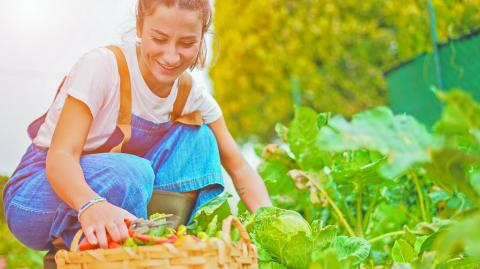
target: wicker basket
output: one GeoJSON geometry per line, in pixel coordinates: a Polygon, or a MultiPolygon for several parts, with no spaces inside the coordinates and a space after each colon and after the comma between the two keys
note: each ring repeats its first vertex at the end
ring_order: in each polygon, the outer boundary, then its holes
{"type": "Polygon", "coordinates": [[[190,240],[180,240],[172,244],[165,244],[150,246],[141,246],[134,248],[101,249],[81,251],[77,251],[79,242],[82,235],[81,229],[72,240],[71,251],[61,250],[56,253],[55,258],[58,269],[95,269],[118,268],[140,268],[144,269],[157,268],[188,269],[194,269],[237,268],[248,269],[257,268],[257,255],[255,247],[251,244],[249,236],[242,224],[234,216],[230,216],[222,223],[222,239],[214,238],[210,238],[207,242],[190,240]],[[242,239],[238,242],[232,242],[230,236],[230,231],[233,224],[239,231],[242,239]]]}

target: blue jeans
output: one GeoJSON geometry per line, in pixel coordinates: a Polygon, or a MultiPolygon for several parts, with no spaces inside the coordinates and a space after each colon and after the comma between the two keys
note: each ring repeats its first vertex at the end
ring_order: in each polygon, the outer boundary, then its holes
{"type": "MultiPolygon", "coordinates": [[[[132,115],[132,137],[122,153],[99,153],[82,155],[80,162],[86,181],[93,190],[113,204],[123,208],[138,217],[147,218],[147,205],[154,189],[177,192],[184,192],[199,190],[192,216],[200,206],[224,191],[224,184],[221,172],[221,164],[216,140],[210,128],[206,124],[199,127],[180,124],[170,125],[170,123],[155,124],[132,115]]],[[[40,148],[32,144],[28,149],[16,170],[5,186],[3,196],[7,221],[10,230],[22,243],[31,248],[39,250],[46,250],[52,247],[51,241],[60,236],[69,247],[74,235],[81,228],[77,218],[77,213],[58,197],[45,177],[46,149],[40,148]]]]}

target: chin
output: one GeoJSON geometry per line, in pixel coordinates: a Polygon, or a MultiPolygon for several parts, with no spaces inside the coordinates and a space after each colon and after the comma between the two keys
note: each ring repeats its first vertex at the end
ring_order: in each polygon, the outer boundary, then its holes
{"type": "Polygon", "coordinates": [[[179,74],[168,75],[162,74],[157,72],[155,75],[156,80],[160,82],[167,83],[173,82],[181,75],[179,74]]]}

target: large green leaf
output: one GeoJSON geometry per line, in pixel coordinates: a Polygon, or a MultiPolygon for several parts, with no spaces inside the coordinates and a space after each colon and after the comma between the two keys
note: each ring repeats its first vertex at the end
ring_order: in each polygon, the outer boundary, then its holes
{"type": "Polygon", "coordinates": [[[247,227],[247,229],[255,241],[259,245],[270,254],[272,258],[287,266],[297,268],[304,268],[309,264],[312,246],[311,237],[311,231],[310,227],[302,217],[296,212],[273,207],[263,207],[258,209],[253,220],[247,227]]]}
{"type": "Polygon", "coordinates": [[[480,257],[462,257],[460,258],[455,258],[448,261],[443,264],[439,265],[438,269],[476,269],[480,268],[480,257]]]}
{"type": "Polygon", "coordinates": [[[288,171],[292,168],[285,166],[282,162],[276,161],[270,161],[262,163],[258,166],[258,172],[262,177],[266,185],[270,195],[284,194],[288,194],[288,192],[294,188],[294,184],[290,176],[288,176],[288,171]]]}
{"type": "Polygon", "coordinates": [[[462,90],[455,89],[445,92],[437,90],[435,93],[440,100],[444,102],[444,106],[440,120],[435,124],[434,129],[435,132],[441,134],[446,135],[448,139],[448,143],[468,152],[475,152],[480,155],[480,116],[480,104],[474,101],[472,97],[462,90]]]}
{"type": "Polygon", "coordinates": [[[314,243],[314,250],[316,251],[320,251],[335,242],[335,239],[337,235],[338,231],[338,227],[333,225],[329,225],[324,227],[322,227],[320,221],[315,221],[311,224],[312,230],[312,239],[314,243]]]}
{"type": "MultiPolygon", "coordinates": [[[[312,260],[312,256],[318,255],[322,253],[324,249],[332,245],[335,241],[337,230],[337,226],[328,226],[322,227],[318,221],[312,223],[312,229],[298,213],[273,207],[262,207],[257,211],[253,220],[246,226],[249,233],[258,247],[261,255],[260,260],[264,262],[274,261],[291,268],[303,269],[308,267],[312,260]]],[[[347,258],[351,253],[350,251],[341,258],[347,258]]],[[[340,248],[344,252],[344,248],[340,248]]]]}
{"type": "Polygon", "coordinates": [[[479,196],[480,198],[480,165],[474,167],[473,166],[469,172],[470,184],[476,192],[477,196],[479,196]]]}
{"type": "Polygon", "coordinates": [[[295,185],[292,179],[288,174],[288,172],[291,168],[285,165],[285,163],[279,160],[269,160],[271,161],[266,161],[260,164],[257,169],[263,180],[266,186],[273,203],[276,206],[288,209],[297,210],[301,210],[302,208],[300,203],[298,203],[298,200],[302,199],[300,192],[296,190],[295,185]]]}
{"type": "Polygon", "coordinates": [[[480,156],[472,153],[467,153],[461,150],[453,148],[442,148],[444,149],[433,151],[431,152],[432,160],[430,163],[426,163],[422,166],[426,169],[428,175],[435,183],[451,193],[457,190],[466,195],[469,200],[479,206],[480,204],[480,197],[472,187],[469,181],[467,172],[472,165],[476,165],[480,163],[480,156]]]}
{"type": "Polygon", "coordinates": [[[434,129],[437,132],[447,134],[459,134],[472,135],[472,130],[478,132],[480,129],[480,104],[474,101],[472,97],[462,90],[455,89],[445,92],[439,90],[435,91],[438,98],[444,102],[444,106],[440,120],[435,124],[434,129]]]}
{"type": "Polygon", "coordinates": [[[357,237],[337,236],[335,244],[335,248],[338,250],[339,256],[341,260],[346,259],[353,257],[353,265],[357,265],[364,261],[368,257],[370,253],[371,245],[365,239],[357,237]]]}
{"type": "Polygon", "coordinates": [[[325,117],[323,114],[319,114],[313,110],[307,107],[295,107],[295,115],[293,120],[290,125],[286,134],[287,138],[287,143],[295,158],[303,170],[321,170],[324,166],[324,160],[323,160],[325,153],[322,153],[316,142],[319,130],[318,126],[319,118],[323,119],[325,117]]]}
{"type": "Polygon", "coordinates": [[[191,223],[189,226],[190,229],[196,229],[200,228],[205,231],[209,223],[216,217],[220,223],[227,217],[232,214],[231,208],[228,203],[228,198],[233,196],[227,192],[223,192],[223,193],[210,200],[200,207],[192,218],[191,223]]]}
{"type": "Polygon", "coordinates": [[[341,185],[346,184],[376,185],[381,183],[384,181],[378,172],[380,166],[384,163],[385,158],[366,150],[357,150],[355,151],[348,151],[341,154],[337,154],[333,161],[331,174],[336,183],[341,185]]]}
{"type": "Polygon", "coordinates": [[[300,269],[307,268],[311,262],[311,258],[313,243],[310,236],[304,232],[300,232],[290,237],[290,238],[287,244],[286,243],[282,249],[280,257],[281,263],[285,265],[290,268],[300,269]]]}
{"type": "Polygon", "coordinates": [[[387,178],[393,178],[401,174],[416,164],[428,162],[430,160],[429,151],[439,146],[439,142],[426,130],[425,126],[422,125],[412,117],[405,115],[393,115],[390,109],[383,107],[378,107],[353,116],[351,123],[341,116],[337,116],[331,119],[328,126],[321,129],[317,142],[322,149],[340,152],[350,150],[366,149],[379,152],[387,157],[386,163],[381,166],[380,171],[383,176],[387,178]]]}
{"type": "Polygon", "coordinates": [[[267,262],[259,262],[259,269],[288,269],[287,267],[277,262],[271,261],[267,262]]]}
{"type": "Polygon", "coordinates": [[[414,269],[411,264],[407,263],[396,263],[390,268],[393,269],[414,269]]]}
{"type": "Polygon", "coordinates": [[[333,248],[329,248],[319,253],[313,258],[313,262],[308,269],[333,269],[331,268],[340,269],[346,269],[351,268],[353,259],[353,257],[345,258],[341,259],[337,249],[333,248]]]}
{"type": "Polygon", "coordinates": [[[415,253],[413,246],[411,245],[406,241],[402,239],[398,239],[394,244],[394,245],[391,251],[392,259],[395,263],[409,263],[413,261],[417,256],[415,253]]]}
{"type": "Polygon", "coordinates": [[[465,251],[469,255],[473,257],[480,257],[480,236],[480,214],[477,214],[469,217],[449,227],[443,232],[438,235],[434,243],[434,248],[438,251],[439,259],[444,260],[460,252],[465,251]]]}

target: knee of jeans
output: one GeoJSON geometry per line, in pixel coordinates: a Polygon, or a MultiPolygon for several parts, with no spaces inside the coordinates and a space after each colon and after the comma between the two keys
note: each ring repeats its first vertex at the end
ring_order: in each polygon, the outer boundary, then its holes
{"type": "Polygon", "coordinates": [[[88,168],[84,167],[85,175],[90,184],[93,189],[113,203],[123,207],[131,207],[128,205],[137,203],[139,208],[150,199],[155,177],[150,161],[134,155],[122,153],[108,153],[108,155],[104,155],[94,160],[89,161],[91,167],[88,168]],[[92,162],[97,162],[102,165],[92,164],[92,162]]]}
{"type": "Polygon", "coordinates": [[[50,216],[48,216],[32,212],[24,212],[24,210],[15,206],[10,206],[8,212],[6,212],[7,220],[7,225],[10,231],[21,243],[30,248],[37,250],[47,250],[50,245],[49,241],[50,221],[50,216]]]}
{"type": "Polygon", "coordinates": [[[155,177],[150,161],[140,157],[133,155],[125,154],[121,157],[122,161],[119,161],[113,169],[116,176],[116,183],[121,186],[116,186],[120,189],[124,190],[126,195],[132,192],[140,194],[141,198],[147,196],[149,196],[144,199],[149,199],[150,192],[153,190],[153,185],[155,177]]]}
{"type": "Polygon", "coordinates": [[[150,161],[132,154],[118,153],[109,153],[95,159],[92,159],[83,165],[84,171],[87,174],[95,181],[104,186],[110,182],[117,184],[128,186],[134,185],[132,186],[140,185],[144,186],[153,185],[154,178],[155,176],[150,161]]]}
{"type": "Polygon", "coordinates": [[[155,175],[150,161],[146,159],[139,157],[135,155],[127,154],[121,154],[123,160],[119,161],[115,167],[117,173],[123,178],[124,178],[126,183],[129,184],[146,186],[153,185],[155,175]]]}

